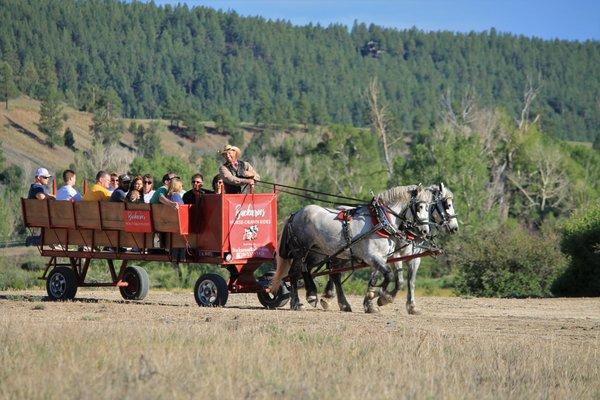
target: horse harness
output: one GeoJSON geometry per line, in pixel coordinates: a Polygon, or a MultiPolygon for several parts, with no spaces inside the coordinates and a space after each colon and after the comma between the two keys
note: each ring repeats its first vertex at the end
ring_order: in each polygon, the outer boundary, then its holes
{"type": "MultiPolygon", "coordinates": [[[[302,259],[302,267],[305,272],[315,265],[306,266],[306,259],[310,252],[314,252],[326,256],[325,260],[319,262],[319,266],[315,272],[319,272],[323,265],[329,266],[331,262],[340,254],[347,250],[350,252],[350,261],[353,267],[355,258],[353,254],[352,247],[357,243],[372,234],[377,234],[383,237],[389,237],[401,248],[405,247],[418,236],[412,230],[416,223],[407,221],[407,213],[410,208],[413,217],[420,224],[424,224],[428,222],[417,217],[416,208],[419,203],[416,199],[416,191],[412,196],[409,206],[405,208],[401,214],[395,212],[378,198],[374,198],[367,207],[373,220],[373,227],[367,232],[359,235],[353,238],[349,228],[349,223],[358,212],[362,206],[340,211],[336,217],[342,224],[342,231],[347,244],[333,254],[328,256],[313,249],[308,249],[303,246],[298,238],[290,227],[288,222],[284,228],[287,232],[282,236],[286,238],[286,243],[280,244],[280,256],[288,259],[290,254],[294,258],[298,257],[302,259]],[[389,220],[387,213],[397,217],[399,221],[398,227],[394,227],[389,220]]],[[[295,213],[290,215],[289,222],[293,221],[295,213]]]]}

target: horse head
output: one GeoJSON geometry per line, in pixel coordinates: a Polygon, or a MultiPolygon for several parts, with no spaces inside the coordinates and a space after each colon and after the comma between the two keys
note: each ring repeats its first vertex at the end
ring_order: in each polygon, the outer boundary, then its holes
{"type": "Polygon", "coordinates": [[[424,236],[429,234],[430,232],[429,208],[432,201],[431,193],[420,185],[418,185],[412,197],[408,208],[412,217],[413,222],[418,233],[424,236]]]}
{"type": "Polygon", "coordinates": [[[442,226],[450,234],[458,232],[459,226],[457,216],[454,209],[453,196],[452,192],[442,183],[438,185],[433,185],[428,188],[433,194],[433,201],[429,212],[432,216],[433,221],[439,226],[442,226]]]}

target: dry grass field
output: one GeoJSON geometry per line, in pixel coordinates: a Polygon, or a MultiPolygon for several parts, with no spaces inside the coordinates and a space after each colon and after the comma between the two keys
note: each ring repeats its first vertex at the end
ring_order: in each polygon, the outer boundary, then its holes
{"type": "Polygon", "coordinates": [[[226,308],[205,309],[196,306],[192,294],[151,291],[145,301],[137,303],[121,301],[116,290],[80,290],[76,301],[61,303],[44,302],[43,291],[0,292],[0,399],[92,399],[96,398],[159,399],[215,398],[234,399],[273,398],[306,399],[387,399],[398,398],[537,399],[600,399],[600,299],[545,299],[505,300],[501,299],[419,298],[423,315],[410,316],[405,313],[402,301],[388,306],[379,315],[366,315],[360,312],[361,297],[350,297],[355,313],[310,309],[300,312],[262,309],[254,295],[231,295],[226,308]]]}

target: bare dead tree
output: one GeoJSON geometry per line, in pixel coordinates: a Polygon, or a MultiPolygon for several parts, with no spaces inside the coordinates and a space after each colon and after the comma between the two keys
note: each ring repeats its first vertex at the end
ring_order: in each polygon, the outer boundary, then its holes
{"type": "Polygon", "coordinates": [[[533,150],[531,154],[531,160],[536,169],[526,172],[518,171],[514,174],[509,175],[510,181],[525,198],[529,208],[536,209],[540,214],[542,218],[549,212],[554,209],[561,210],[565,208],[570,191],[570,187],[568,177],[565,171],[561,154],[558,150],[545,148],[540,145],[533,150]]]}
{"type": "MultiPolygon", "coordinates": [[[[540,77],[538,74],[538,83],[534,86],[532,77],[528,73],[526,80],[526,84],[525,89],[523,95],[523,104],[520,115],[520,119],[517,122],[518,128],[521,130],[526,130],[529,124],[529,116],[532,102],[533,102],[539,93],[541,86],[540,82],[540,77]]],[[[537,115],[532,123],[536,123],[539,119],[539,115],[537,115]]]]}
{"type": "Polygon", "coordinates": [[[370,112],[372,127],[376,134],[381,138],[382,148],[384,155],[388,176],[388,178],[391,178],[393,174],[393,162],[390,153],[390,147],[387,129],[389,124],[389,120],[387,107],[380,102],[380,89],[377,77],[375,77],[370,81],[367,95],[370,108],[370,112]]]}
{"type": "Polygon", "coordinates": [[[461,97],[460,106],[460,110],[455,110],[452,100],[452,93],[450,89],[447,89],[445,93],[442,94],[441,99],[442,119],[448,124],[455,129],[467,134],[471,132],[470,125],[475,121],[477,108],[476,94],[473,88],[470,85],[463,93],[461,97]]]}

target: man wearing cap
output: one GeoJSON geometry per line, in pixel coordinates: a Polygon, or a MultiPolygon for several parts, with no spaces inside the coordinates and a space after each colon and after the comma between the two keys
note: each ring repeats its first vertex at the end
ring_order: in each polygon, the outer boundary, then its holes
{"type": "Polygon", "coordinates": [[[160,188],[156,189],[151,199],[150,200],[150,204],[163,204],[171,206],[178,209],[178,203],[172,201],[167,198],[168,189],[171,179],[175,178],[180,179],[175,173],[171,172],[164,175],[162,179],[163,184],[160,188]]]}
{"type": "Polygon", "coordinates": [[[225,193],[248,193],[253,186],[256,180],[261,179],[252,166],[247,162],[240,160],[241,150],[235,146],[227,145],[221,152],[221,154],[225,160],[224,164],[219,167],[219,174],[223,180],[225,189],[225,193]]]}
{"type": "Polygon", "coordinates": [[[48,198],[54,198],[54,196],[50,194],[47,187],[49,180],[51,176],[46,168],[38,168],[35,172],[34,182],[31,184],[28,195],[28,199],[37,199],[42,200],[48,198]]]}
{"type": "Polygon", "coordinates": [[[111,195],[108,189],[110,182],[110,174],[103,170],[102,170],[97,173],[96,177],[96,181],[94,185],[87,191],[83,197],[83,201],[108,201],[111,195]]]}
{"type": "Polygon", "coordinates": [[[116,189],[112,193],[110,200],[112,202],[124,202],[128,191],[130,186],[131,178],[128,174],[123,174],[118,177],[118,185],[116,189]]]}

